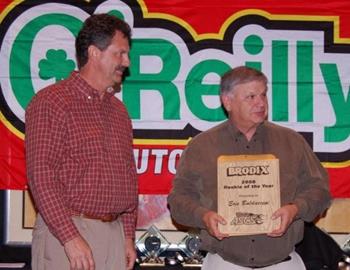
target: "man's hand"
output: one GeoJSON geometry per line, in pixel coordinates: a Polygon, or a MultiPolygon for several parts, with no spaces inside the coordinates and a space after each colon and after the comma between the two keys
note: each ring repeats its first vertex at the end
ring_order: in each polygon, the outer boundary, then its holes
{"type": "Polygon", "coordinates": [[[127,238],[126,240],[125,238],[125,244],[126,258],[127,268],[128,270],[132,270],[136,260],[137,256],[135,248],[135,244],[133,239],[131,239],[127,238]]]}
{"type": "Polygon", "coordinates": [[[281,220],[280,227],[267,234],[269,236],[273,237],[277,237],[281,236],[285,233],[289,226],[295,218],[298,212],[298,207],[294,204],[289,204],[280,208],[273,213],[272,218],[273,219],[281,218],[281,220]]]}
{"type": "Polygon", "coordinates": [[[77,237],[69,241],[64,244],[64,249],[67,255],[70,262],[70,270],[95,270],[95,263],[93,257],[92,252],[87,242],[80,236],[77,237]]]}
{"type": "Polygon", "coordinates": [[[204,223],[209,234],[220,240],[230,236],[228,234],[224,234],[219,231],[218,226],[219,223],[223,225],[227,224],[226,223],[226,220],[221,216],[216,213],[217,212],[212,211],[208,211],[203,215],[202,219],[204,223]]]}

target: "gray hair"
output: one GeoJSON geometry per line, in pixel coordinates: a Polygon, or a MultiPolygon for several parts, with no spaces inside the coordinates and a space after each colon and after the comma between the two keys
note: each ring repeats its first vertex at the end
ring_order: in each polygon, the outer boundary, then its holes
{"type": "Polygon", "coordinates": [[[227,72],[221,77],[220,88],[220,94],[223,95],[227,94],[233,91],[235,87],[236,86],[240,84],[246,83],[254,81],[260,81],[266,84],[267,84],[268,80],[266,76],[260,71],[249,67],[243,66],[239,66],[227,72]]]}

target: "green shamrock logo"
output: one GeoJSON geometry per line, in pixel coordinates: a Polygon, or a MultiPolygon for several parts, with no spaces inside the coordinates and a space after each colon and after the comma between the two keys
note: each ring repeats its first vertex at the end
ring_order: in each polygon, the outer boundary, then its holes
{"type": "Polygon", "coordinates": [[[59,50],[49,49],[46,54],[46,59],[39,60],[39,75],[41,79],[47,80],[55,77],[56,82],[63,79],[67,78],[74,69],[75,67],[75,63],[72,59],[67,59],[67,55],[65,51],[60,49],[59,50]]]}

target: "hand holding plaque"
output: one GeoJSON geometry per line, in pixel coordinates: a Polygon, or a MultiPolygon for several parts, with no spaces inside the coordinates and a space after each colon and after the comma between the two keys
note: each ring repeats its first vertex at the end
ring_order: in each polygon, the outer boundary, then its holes
{"type": "Polygon", "coordinates": [[[218,159],[218,214],[224,217],[228,223],[225,225],[219,224],[219,230],[230,235],[247,235],[268,233],[279,226],[280,219],[274,220],[270,219],[272,215],[280,206],[279,164],[279,160],[272,155],[250,155],[220,156],[218,159]]]}

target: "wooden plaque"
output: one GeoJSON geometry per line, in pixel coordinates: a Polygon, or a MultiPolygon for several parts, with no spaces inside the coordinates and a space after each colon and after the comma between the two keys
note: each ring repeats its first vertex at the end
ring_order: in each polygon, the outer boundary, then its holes
{"type": "Polygon", "coordinates": [[[230,235],[248,235],[269,233],[274,229],[278,228],[280,224],[280,219],[272,220],[271,216],[280,206],[279,162],[279,160],[273,155],[267,154],[265,155],[244,155],[222,156],[218,157],[218,213],[226,219],[227,223],[226,225],[219,224],[219,230],[230,235]]]}

